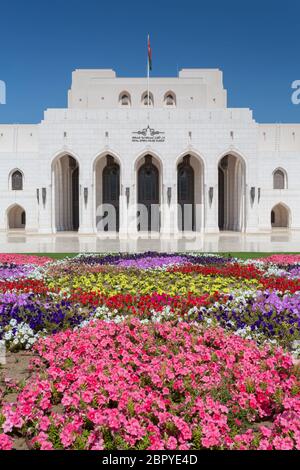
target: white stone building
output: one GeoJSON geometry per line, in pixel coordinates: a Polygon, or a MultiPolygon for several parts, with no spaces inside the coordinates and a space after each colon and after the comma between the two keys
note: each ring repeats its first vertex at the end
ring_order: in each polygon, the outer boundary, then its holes
{"type": "Polygon", "coordinates": [[[116,208],[117,230],[123,235],[144,231],[137,219],[137,204],[143,204],[147,209],[152,205],[159,206],[160,218],[158,223],[153,212],[149,217],[149,229],[170,235],[184,230],[210,234],[222,230],[248,232],[270,231],[276,227],[300,229],[300,124],[259,124],[254,120],[250,109],[232,109],[227,107],[227,94],[222,82],[222,71],[215,69],[183,69],[176,78],[151,78],[149,98],[146,78],[118,78],[114,70],[76,70],[73,74],[67,109],[47,109],[41,123],[34,125],[0,125],[0,231],[23,230],[27,232],[48,233],[77,230],[81,233],[92,233],[110,230],[108,226],[98,224],[106,209],[100,204],[110,204],[116,208]],[[185,207],[184,212],[192,215],[192,224],[185,224],[178,215],[178,204],[185,207]]]}

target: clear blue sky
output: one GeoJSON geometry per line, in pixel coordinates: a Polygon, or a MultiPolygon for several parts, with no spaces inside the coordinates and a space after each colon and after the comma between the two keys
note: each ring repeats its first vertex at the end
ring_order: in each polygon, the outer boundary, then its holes
{"type": "Polygon", "coordinates": [[[77,68],[114,68],[119,76],[144,76],[146,71],[146,37],[149,30],[153,52],[153,76],[175,76],[178,68],[188,67],[221,68],[224,73],[224,84],[228,91],[229,107],[250,107],[254,112],[255,119],[260,122],[300,122],[300,105],[296,106],[291,103],[291,83],[300,78],[300,4],[299,0],[209,0],[165,0],[129,1],[109,0],[0,0],[0,79],[7,83],[7,105],[0,105],[0,123],[37,123],[42,119],[44,109],[54,107],[65,107],[67,102],[67,90],[70,86],[71,72],[77,68]]]}

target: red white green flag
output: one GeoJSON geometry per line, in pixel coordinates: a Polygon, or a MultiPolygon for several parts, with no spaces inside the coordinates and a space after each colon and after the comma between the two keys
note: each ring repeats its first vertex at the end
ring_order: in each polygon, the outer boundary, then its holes
{"type": "Polygon", "coordinates": [[[150,41],[150,36],[148,33],[148,60],[149,70],[152,70],[152,51],[150,41]]]}

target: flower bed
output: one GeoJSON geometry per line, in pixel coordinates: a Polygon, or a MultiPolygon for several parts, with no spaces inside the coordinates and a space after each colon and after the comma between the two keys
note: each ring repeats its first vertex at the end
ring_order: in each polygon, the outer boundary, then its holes
{"type": "Polygon", "coordinates": [[[265,263],[272,263],[280,265],[287,265],[291,264],[300,263],[300,255],[298,254],[276,254],[271,256],[259,259],[265,263]]]}
{"type": "Polygon", "coordinates": [[[29,349],[39,336],[47,334],[53,334],[68,328],[74,328],[93,315],[93,309],[85,309],[78,304],[74,304],[70,300],[62,299],[56,294],[49,293],[48,295],[42,296],[30,293],[23,293],[7,292],[4,294],[0,294],[0,334],[11,350],[29,349]]]}
{"type": "Polygon", "coordinates": [[[145,295],[153,293],[175,295],[185,295],[192,294],[197,296],[205,294],[212,294],[218,291],[228,293],[237,290],[257,289],[262,286],[258,280],[250,278],[246,279],[239,279],[231,277],[203,275],[196,272],[187,273],[179,271],[174,272],[165,270],[139,270],[132,268],[120,268],[110,266],[102,268],[101,272],[81,275],[74,274],[70,275],[66,274],[48,282],[49,288],[59,287],[60,289],[75,290],[81,289],[82,291],[100,293],[105,296],[109,296],[128,293],[132,295],[140,294],[145,295]]]}
{"type": "Polygon", "coordinates": [[[17,403],[4,405],[2,412],[3,431],[6,436],[18,432],[29,440],[32,448],[55,449],[197,449],[209,448],[230,449],[292,449],[300,446],[299,398],[300,382],[294,374],[291,359],[280,350],[272,351],[268,346],[260,349],[253,343],[225,333],[222,329],[205,330],[183,323],[176,327],[168,324],[143,327],[138,321],[116,325],[99,321],[76,332],[66,332],[40,341],[36,348],[41,359],[36,362],[36,373],[19,394],[17,403]]]}
{"type": "Polygon", "coordinates": [[[220,325],[225,328],[233,331],[242,336],[255,339],[257,342],[262,343],[268,341],[279,344],[300,355],[300,312],[299,308],[300,304],[300,293],[292,295],[288,293],[284,295],[274,291],[263,291],[265,292],[248,293],[235,297],[231,296],[227,301],[222,303],[217,302],[207,307],[201,307],[199,312],[195,312],[195,318],[200,322],[205,320],[220,325]]]}
{"type": "Polygon", "coordinates": [[[207,305],[221,298],[218,292],[211,296],[207,294],[198,297],[189,294],[186,296],[172,296],[165,294],[159,294],[155,293],[148,295],[141,295],[121,294],[109,297],[91,292],[88,293],[77,290],[72,293],[70,300],[84,306],[92,306],[96,307],[103,306],[107,307],[110,311],[114,311],[120,314],[129,314],[137,316],[141,318],[147,318],[151,311],[160,312],[167,307],[179,316],[183,316],[196,306],[198,308],[204,305],[207,305]]]}
{"type": "Polygon", "coordinates": [[[43,280],[28,279],[24,279],[8,281],[6,280],[4,281],[0,279],[0,292],[5,292],[10,291],[21,292],[41,294],[43,293],[45,294],[51,290],[45,283],[43,280]]]}
{"type": "Polygon", "coordinates": [[[281,257],[251,261],[243,261],[214,255],[147,253],[135,255],[83,255],[57,262],[30,256],[0,255],[0,346],[4,344],[14,354],[23,350],[31,350],[35,356],[27,383],[8,385],[0,380],[0,449],[14,448],[18,439],[24,439],[31,448],[56,449],[300,449],[300,393],[299,370],[295,365],[300,355],[300,274],[298,257],[281,257]],[[10,403],[7,399],[12,391],[18,397],[10,403]]]}
{"type": "Polygon", "coordinates": [[[0,252],[0,264],[5,264],[26,265],[43,266],[49,262],[50,262],[54,261],[50,258],[43,256],[24,255],[18,254],[1,254],[0,252]]]}
{"type": "MultiPolygon", "coordinates": [[[[291,265],[291,257],[285,268],[274,266],[274,258],[269,262],[258,260],[245,262],[213,255],[144,253],[136,255],[83,255],[51,263],[39,261],[40,266],[28,264],[28,258],[21,258],[26,264],[15,265],[21,274],[17,279],[8,278],[1,270],[6,264],[0,265],[0,339],[12,350],[29,348],[40,336],[79,326],[94,317],[111,321],[119,321],[126,317],[135,317],[144,322],[171,321],[195,321],[207,324],[215,324],[260,341],[271,340],[295,352],[299,349],[296,342],[300,340],[300,326],[298,321],[300,280],[297,274],[298,264],[291,265]],[[273,291],[278,292],[274,313],[271,317],[261,302],[253,312],[253,304],[259,292],[268,300],[273,291]],[[286,296],[294,307],[291,313],[287,307],[283,312],[279,307],[284,292],[288,292],[290,297],[286,296]],[[29,271],[26,279],[23,269],[29,271]]],[[[36,257],[28,257],[36,262],[36,257]]]]}

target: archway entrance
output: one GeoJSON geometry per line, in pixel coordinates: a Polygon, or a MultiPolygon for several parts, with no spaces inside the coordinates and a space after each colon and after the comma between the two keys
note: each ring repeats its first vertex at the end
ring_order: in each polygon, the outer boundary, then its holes
{"type": "Polygon", "coordinates": [[[218,217],[219,230],[238,231],[242,231],[244,228],[244,219],[245,215],[244,211],[245,201],[245,166],[243,161],[239,158],[233,155],[226,155],[221,160],[218,167],[218,192],[219,196],[218,217]]]}
{"type": "Polygon", "coordinates": [[[178,217],[178,227],[181,232],[186,230],[191,231],[195,231],[195,179],[194,170],[191,165],[190,160],[191,159],[190,155],[186,155],[183,159],[183,162],[178,165],[177,174],[177,184],[179,212],[178,217]]]}
{"type": "Polygon", "coordinates": [[[25,229],[26,227],[26,213],[22,207],[18,205],[14,205],[14,206],[10,208],[7,215],[8,217],[8,228],[11,230],[25,229]]]}
{"type": "Polygon", "coordinates": [[[95,218],[96,230],[100,232],[107,231],[112,232],[119,231],[120,221],[120,213],[121,173],[121,168],[115,157],[109,154],[107,154],[97,158],[94,164],[95,208],[95,218]]]}
{"type": "Polygon", "coordinates": [[[159,206],[160,202],[159,191],[159,171],[157,167],[154,163],[152,155],[147,155],[144,160],[144,164],[138,169],[138,204],[142,207],[139,207],[138,216],[139,220],[138,227],[139,231],[160,231],[160,210],[159,206]]]}
{"type": "Polygon", "coordinates": [[[57,231],[77,231],[79,227],[79,167],[77,161],[72,157],[68,155],[64,155],[56,161],[53,168],[54,172],[55,204],[55,225],[57,231]]]}
{"type": "Polygon", "coordinates": [[[271,214],[271,224],[272,228],[288,228],[289,226],[289,212],[287,208],[282,204],[279,203],[272,209],[271,214]]]}

